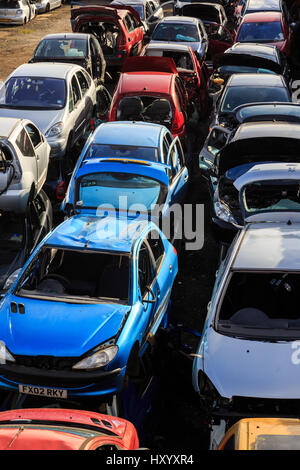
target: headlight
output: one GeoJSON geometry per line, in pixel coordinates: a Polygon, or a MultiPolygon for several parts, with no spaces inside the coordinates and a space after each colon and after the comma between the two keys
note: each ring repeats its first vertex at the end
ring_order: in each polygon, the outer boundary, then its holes
{"type": "Polygon", "coordinates": [[[217,217],[226,222],[234,224],[238,224],[237,223],[235,219],[227,208],[221,203],[217,201],[218,202],[214,202],[214,209],[217,217]]]}
{"type": "Polygon", "coordinates": [[[7,349],[4,342],[2,341],[0,341],[0,364],[4,364],[7,362],[15,362],[15,359],[7,349]]]}
{"type": "Polygon", "coordinates": [[[21,270],[21,268],[19,268],[10,275],[7,279],[5,283],[3,288],[4,290],[8,290],[13,284],[17,278],[21,270]]]}
{"type": "Polygon", "coordinates": [[[59,136],[62,133],[63,129],[63,123],[61,122],[59,122],[55,124],[49,129],[48,130],[45,135],[47,137],[55,137],[59,136]]]}
{"type": "Polygon", "coordinates": [[[118,351],[118,346],[109,346],[111,347],[104,348],[91,355],[86,357],[77,363],[71,368],[75,369],[94,369],[99,368],[105,366],[114,359],[118,351]]]}

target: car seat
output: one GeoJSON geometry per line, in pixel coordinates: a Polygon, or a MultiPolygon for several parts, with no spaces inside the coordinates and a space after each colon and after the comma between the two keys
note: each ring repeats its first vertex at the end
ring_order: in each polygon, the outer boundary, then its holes
{"type": "Polygon", "coordinates": [[[171,110],[169,101],[166,99],[156,99],[145,109],[144,114],[145,120],[156,123],[169,124],[170,124],[171,120],[171,110]]]}
{"type": "Polygon", "coordinates": [[[96,297],[104,297],[122,299],[128,299],[129,273],[129,269],[128,264],[123,262],[121,266],[115,263],[109,264],[104,268],[100,277],[99,282],[96,288],[96,297]]]}
{"type": "Polygon", "coordinates": [[[120,101],[117,112],[117,120],[126,121],[142,121],[143,117],[142,115],[144,108],[142,101],[139,97],[125,97],[120,101]]]}

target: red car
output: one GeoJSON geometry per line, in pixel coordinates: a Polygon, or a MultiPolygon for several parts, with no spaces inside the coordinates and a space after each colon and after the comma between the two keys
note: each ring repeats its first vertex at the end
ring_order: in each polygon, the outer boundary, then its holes
{"type": "Polygon", "coordinates": [[[131,423],[123,419],[94,412],[74,410],[37,408],[38,409],[22,409],[0,412],[0,450],[136,450],[140,446],[136,430],[131,423]]]}
{"type": "Polygon", "coordinates": [[[188,95],[189,103],[194,103],[199,114],[203,118],[209,115],[211,102],[209,96],[207,86],[209,75],[205,62],[199,63],[195,54],[191,47],[188,45],[180,43],[151,43],[151,42],[143,48],[141,56],[162,57],[168,57],[174,60],[178,73],[185,85],[188,95]]]}
{"type": "Polygon", "coordinates": [[[103,51],[107,66],[121,68],[124,61],[128,56],[139,55],[142,49],[144,34],[144,29],[138,14],[131,6],[122,6],[114,7],[98,5],[91,5],[77,8],[71,9],[71,23],[73,32],[79,32],[92,34],[98,39],[103,51]]]}
{"type": "Polygon", "coordinates": [[[162,124],[168,127],[174,137],[178,136],[184,143],[186,133],[186,121],[188,110],[188,96],[184,85],[178,74],[174,61],[170,58],[160,57],[149,57],[145,56],[141,57],[128,58],[124,64],[115,93],[113,98],[108,120],[113,121],[119,120],[124,121],[147,121],[162,124]]]}
{"type": "Polygon", "coordinates": [[[236,35],[235,42],[247,42],[268,44],[277,46],[279,50],[289,56],[290,52],[291,36],[291,30],[283,14],[279,12],[275,12],[267,11],[269,12],[250,13],[245,15],[239,27],[236,35]]]}

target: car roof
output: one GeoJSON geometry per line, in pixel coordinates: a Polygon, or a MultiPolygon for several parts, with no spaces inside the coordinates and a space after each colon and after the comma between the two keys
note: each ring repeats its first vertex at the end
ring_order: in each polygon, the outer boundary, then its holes
{"type": "Polygon", "coordinates": [[[159,24],[164,23],[190,23],[198,25],[197,24],[201,21],[198,19],[193,17],[181,16],[167,16],[162,19],[159,24]]]}
{"type": "Polygon", "coordinates": [[[11,76],[32,76],[50,78],[58,78],[65,79],[70,71],[74,69],[79,69],[78,65],[66,63],[58,63],[54,62],[52,63],[42,62],[37,63],[32,63],[24,64],[20,66],[12,72],[11,76]]]}
{"type": "Polygon", "coordinates": [[[293,139],[300,139],[300,128],[299,124],[295,123],[281,122],[254,122],[250,123],[245,123],[240,125],[235,133],[233,137],[230,141],[230,143],[240,140],[244,139],[270,137],[293,139]]]}
{"type": "Polygon", "coordinates": [[[46,39],[72,39],[76,40],[77,39],[84,39],[88,40],[91,35],[86,33],[57,33],[55,34],[49,34],[43,37],[41,40],[42,41],[46,39]]]}
{"type": "Polygon", "coordinates": [[[226,54],[249,54],[249,53],[254,55],[263,57],[270,56],[277,58],[278,56],[278,50],[276,46],[271,45],[267,45],[259,43],[242,43],[238,42],[224,52],[226,54]]]}
{"type": "Polygon", "coordinates": [[[268,11],[261,11],[263,12],[248,13],[244,16],[241,24],[245,23],[254,22],[271,22],[280,21],[282,17],[282,13],[278,12],[268,11]]]}
{"type": "Polygon", "coordinates": [[[289,225],[285,223],[271,223],[257,223],[249,224],[242,233],[238,249],[232,265],[232,270],[256,270],[287,271],[300,271],[300,223],[294,223],[289,225]]]}
{"type": "Polygon", "coordinates": [[[120,86],[119,90],[120,94],[129,93],[134,93],[142,95],[152,93],[157,93],[166,95],[170,94],[173,78],[175,75],[171,73],[159,72],[130,72],[126,73],[121,73],[120,80],[119,84],[120,86]]]}
{"type": "Polygon", "coordinates": [[[20,122],[21,124],[21,119],[17,118],[0,117],[0,138],[9,138],[10,135],[15,128],[20,122]]]}
{"type": "Polygon", "coordinates": [[[106,213],[104,217],[88,215],[90,216],[76,215],[66,220],[55,229],[46,240],[45,245],[49,246],[73,249],[83,249],[89,251],[97,251],[130,253],[136,237],[140,235],[149,222],[147,220],[143,220],[139,217],[137,221],[120,215],[110,215],[106,213]],[[100,220],[106,220],[103,225],[100,220]]]}
{"type": "Polygon", "coordinates": [[[282,1],[280,0],[248,0],[246,11],[250,10],[254,11],[282,11],[282,1]]]}
{"type": "Polygon", "coordinates": [[[106,122],[97,127],[93,135],[92,143],[105,144],[128,145],[148,147],[155,147],[159,146],[161,133],[165,128],[166,132],[168,130],[162,125],[152,123],[123,121],[115,121],[113,122],[106,122]]]}
{"type": "Polygon", "coordinates": [[[167,42],[166,43],[160,42],[159,43],[150,41],[147,45],[145,49],[163,50],[180,51],[190,52],[189,53],[192,51],[191,46],[190,46],[186,44],[179,44],[167,42]]]}
{"type": "Polygon", "coordinates": [[[284,79],[281,75],[273,74],[248,74],[233,74],[229,79],[227,83],[227,87],[240,86],[271,87],[285,87],[284,79]]]}

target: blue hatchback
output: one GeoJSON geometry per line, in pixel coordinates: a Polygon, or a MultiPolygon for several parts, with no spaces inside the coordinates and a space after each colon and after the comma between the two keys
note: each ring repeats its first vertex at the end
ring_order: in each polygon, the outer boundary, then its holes
{"type": "Polygon", "coordinates": [[[108,215],[102,217],[77,215],[66,220],[47,236],[39,245],[23,268],[8,294],[1,304],[0,330],[2,339],[0,374],[0,388],[25,394],[64,399],[87,398],[97,398],[104,402],[118,395],[124,385],[139,369],[140,363],[159,327],[166,324],[170,295],[178,268],[176,251],[155,224],[139,218],[129,218],[108,215]]]}

